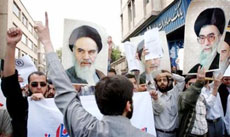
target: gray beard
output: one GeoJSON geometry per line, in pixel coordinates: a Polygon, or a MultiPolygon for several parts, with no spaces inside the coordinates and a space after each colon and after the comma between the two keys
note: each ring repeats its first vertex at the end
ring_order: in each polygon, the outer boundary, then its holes
{"type": "Polygon", "coordinates": [[[219,41],[215,42],[217,43],[214,43],[212,50],[210,53],[204,53],[204,51],[201,51],[200,58],[200,63],[203,67],[204,68],[206,69],[204,70],[208,70],[212,62],[217,54],[217,47],[219,43],[219,41]]]}
{"type": "Polygon", "coordinates": [[[96,75],[96,70],[94,64],[92,63],[90,67],[81,67],[77,61],[76,60],[74,64],[75,70],[75,71],[78,77],[82,79],[86,80],[89,85],[95,85],[96,83],[96,81],[94,79],[95,73],[96,75]]]}

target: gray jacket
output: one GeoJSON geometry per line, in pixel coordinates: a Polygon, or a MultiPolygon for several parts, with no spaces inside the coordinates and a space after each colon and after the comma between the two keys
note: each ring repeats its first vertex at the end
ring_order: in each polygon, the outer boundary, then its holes
{"type": "Polygon", "coordinates": [[[47,66],[48,68],[48,74],[50,78],[55,86],[56,91],[55,102],[57,106],[64,115],[64,123],[66,128],[68,132],[71,137],[154,137],[151,135],[138,129],[131,125],[130,121],[128,118],[121,116],[104,116],[101,121],[96,118],[86,111],[82,106],[79,97],[67,75],[66,74],[64,69],[58,59],[57,55],[54,53],[50,53],[46,55],[47,66]]]}

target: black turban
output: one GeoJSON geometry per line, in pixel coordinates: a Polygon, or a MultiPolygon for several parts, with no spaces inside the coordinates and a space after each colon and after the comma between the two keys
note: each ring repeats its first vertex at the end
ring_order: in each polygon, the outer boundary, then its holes
{"type": "Polygon", "coordinates": [[[73,31],[70,36],[69,41],[69,47],[72,52],[73,50],[73,48],[75,43],[79,38],[84,37],[88,37],[92,39],[96,42],[98,49],[98,51],[99,53],[102,48],[102,44],[100,35],[97,31],[97,30],[89,26],[81,26],[77,28],[73,30],[73,31]]]}
{"type": "Polygon", "coordinates": [[[220,34],[224,34],[223,33],[225,26],[225,16],[223,10],[219,8],[210,8],[208,9],[207,9],[201,12],[199,16],[197,18],[195,22],[194,28],[195,30],[196,35],[199,36],[200,30],[203,26],[208,25],[215,25],[218,29],[220,33],[220,34]]]}
{"type": "Polygon", "coordinates": [[[225,38],[224,40],[230,47],[230,32],[226,32],[225,38]]]}

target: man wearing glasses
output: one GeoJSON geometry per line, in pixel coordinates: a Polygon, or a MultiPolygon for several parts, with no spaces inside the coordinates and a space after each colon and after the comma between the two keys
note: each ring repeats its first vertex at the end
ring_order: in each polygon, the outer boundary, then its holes
{"type": "Polygon", "coordinates": [[[218,69],[219,67],[219,61],[220,55],[217,51],[219,42],[224,31],[225,25],[225,16],[223,10],[219,8],[209,8],[200,13],[195,22],[194,29],[197,36],[197,40],[200,46],[201,50],[200,56],[199,59],[199,64],[197,64],[188,72],[191,73],[196,73],[199,66],[201,66],[207,70],[211,70],[218,69]]]}
{"type": "Polygon", "coordinates": [[[28,76],[28,83],[29,95],[31,95],[31,99],[35,100],[39,100],[43,98],[44,98],[45,93],[49,90],[48,89],[47,79],[46,75],[42,72],[37,71],[32,73],[28,76]]]}

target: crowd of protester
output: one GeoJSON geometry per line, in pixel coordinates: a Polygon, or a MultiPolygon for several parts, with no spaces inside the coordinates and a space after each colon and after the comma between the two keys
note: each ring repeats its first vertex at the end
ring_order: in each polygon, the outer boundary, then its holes
{"type": "Polygon", "coordinates": [[[21,40],[22,34],[20,28],[12,28],[7,31],[7,40],[6,55],[4,59],[4,64],[1,73],[1,88],[3,93],[6,98],[6,109],[0,108],[0,136],[7,137],[27,137],[28,103],[27,98],[29,97],[33,100],[38,101],[47,98],[55,98],[55,103],[64,116],[64,122],[67,130],[70,136],[105,137],[111,136],[116,137],[150,137],[154,136],[138,129],[131,125],[130,120],[133,110],[133,102],[132,97],[135,92],[149,92],[152,99],[152,106],[154,113],[155,126],[157,137],[230,137],[230,98],[229,94],[230,90],[230,76],[224,76],[221,74],[213,78],[211,72],[206,73],[205,70],[199,67],[196,75],[183,76],[163,70],[154,78],[146,76],[144,84],[135,74],[128,73],[124,76],[118,75],[114,69],[110,68],[108,75],[101,78],[94,88],[80,85],[73,86],[53,49],[52,43],[50,39],[47,13],[45,26],[40,22],[36,22],[35,30],[38,34],[39,40],[43,43],[46,54],[47,67],[48,71],[48,76],[41,72],[34,72],[29,75],[28,80],[28,84],[26,88],[21,88],[19,78],[18,72],[15,68],[15,52],[16,44],[21,40]],[[104,116],[102,120],[97,119],[83,109],[78,95],[91,95],[95,95],[97,105],[100,111],[104,116]]]}

